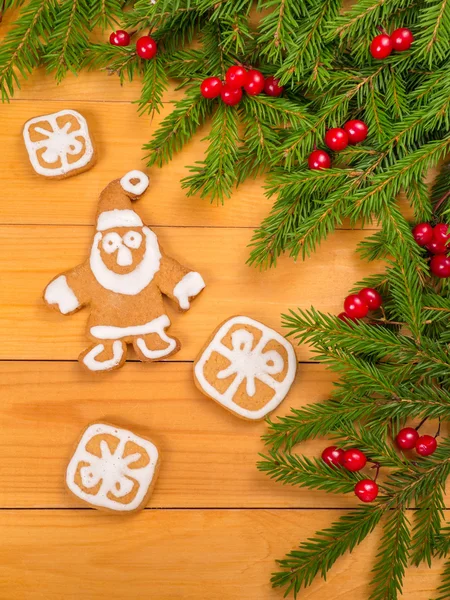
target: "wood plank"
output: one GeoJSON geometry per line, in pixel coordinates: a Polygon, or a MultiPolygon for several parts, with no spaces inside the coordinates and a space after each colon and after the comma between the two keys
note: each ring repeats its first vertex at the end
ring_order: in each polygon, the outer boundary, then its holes
{"type": "MultiPolygon", "coordinates": [[[[81,596],[90,600],[144,598],[157,600],[281,600],[282,592],[270,588],[270,575],[276,569],[275,561],[317,530],[328,525],[342,514],[338,511],[262,510],[206,511],[202,510],[146,511],[130,518],[123,518],[85,511],[0,511],[0,560],[3,568],[0,577],[0,596],[5,599],[26,600],[78,600],[81,596]]],[[[302,599],[321,600],[326,597],[335,600],[368,600],[370,573],[376,554],[380,534],[377,530],[353,552],[338,559],[325,582],[320,579],[301,594],[302,599]]],[[[428,600],[439,583],[439,574],[444,561],[433,561],[433,567],[409,568],[405,577],[404,598],[428,600]]]]}
{"type": "MultiPolygon", "coordinates": [[[[1,467],[0,507],[75,507],[80,505],[64,490],[63,477],[74,444],[82,430],[88,423],[102,418],[114,423],[123,424],[158,441],[163,460],[160,476],[151,501],[150,507],[345,507],[355,505],[355,498],[307,491],[276,483],[256,470],[257,455],[265,449],[260,437],[267,429],[265,422],[251,423],[237,418],[201,394],[193,384],[192,363],[141,365],[135,362],[97,383],[75,363],[37,362],[0,362],[0,462],[1,467]]],[[[290,406],[297,407],[328,398],[334,377],[320,365],[301,365],[292,392],[273,415],[287,413],[290,406]]],[[[318,440],[301,448],[310,455],[319,454],[325,442],[318,440]]]]}
{"type": "MultiPolygon", "coordinates": [[[[280,260],[278,268],[263,272],[245,265],[252,231],[247,229],[221,229],[220,234],[214,228],[156,228],[159,239],[167,253],[202,273],[207,283],[207,289],[195,302],[187,314],[181,315],[168,305],[168,313],[174,323],[170,331],[182,341],[182,348],[174,360],[193,360],[204,343],[219,323],[235,314],[247,314],[279,330],[281,313],[298,306],[308,308],[312,305],[319,309],[337,314],[341,311],[344,297],[358,279],[382,269],[380,262],[363,263],[355,253],[356,244],[366,235],[361,231],[339,231],[332,235],[309,260],[296,264],[290,259],[280,260]]],[[[85,331],[87,309],[67,318],[47,308],[41,298],[44,288],[53,277],[84,260],[88,253],[92,227],[28,226],[2,226],[0,230],[0,254],[3,258],[3,276],[0,288],[0,359],[21,359],[74,360],[86,346],[85,331]]],[[[299,359],[304,361],[309,356],[307,348],[301,348],[298,353],[299,359]]]]}

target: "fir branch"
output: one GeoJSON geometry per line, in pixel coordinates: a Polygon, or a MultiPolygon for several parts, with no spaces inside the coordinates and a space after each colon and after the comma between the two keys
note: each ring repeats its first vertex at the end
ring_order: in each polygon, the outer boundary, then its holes
{"type": "Polygon", "coordinates": [[[278,561],[281,571],[274,573],[271,580],[273,587],[286,587],[286,595],[292,591],[296,597],[302,587],[308,587],[319,573],[324,579],[327,572],[340,556],[346,552],[351,551],[373,531],[383,515],[382,509],[377,506],[366,506],[357,511],[351,512],[343,516],[329,528],[317,532],[314,537],[301,544],[298,550],[294,550],[287,555],[285,559],[278,561]]]}
{"type": "Polygon", "coordinates": [[[189,196],[200,192],[201,197],[209,196],[212,201],[216,200],[223,203],[225,198],[230,197],[233,186],[237,183],[237,169],[236,164],[237,160],[239,139],[238,130],[238,113],[236,109],[220,103],[213,117],[211,132],[207,138],[209,144],[205,159],[196,166],[190,167],[191,175],[182,180],[182,185],[187,191],[189,196]]]}
{"type": "Polygon", "coordinates": [[[88,54],[85,65],[92,69],[98,69],[106,71],[110,75],[116,75],[120,78],[120,83],[123,84],[125,80],[132,81],[141,71],[139,58],[136,53],[135,48],[131,46],[125,47],[119,47],[108,44],[90,44],[88,54]]]}
{"type": "Polygon", "coordinates": [[[209,101],[204,99],[200,92],[199,85],[195,84],[188,89],[185,97],[181,100],[175,103],[175,108],[170,114],[166,116],[159,127],[155,132],[152,139],[148,144],[144,145],[144,149],[148,151],[146,158],[148,167],[154,164],[161,166],[165,163],[171,160],[174,153],[180,151],[183,147],[192,137],[200,126],[212,112],[214,105],[209,101]]]}
{"type": "Polygon", "coordinates": [[[312,489],[323,490],[329,493],[348,493],[352,492],[355,484],[363,476],[347,471],[339,471],[335,468],[327,465],[321,460],[316,459],[312,460],[308,458],[288,453],[276,451],[272,450],[269,455],[261,455],[262,460],[258,462],[257,466],[260,471],[266,473],[270,478],[282,483],[312,489]]]}
{"type": "Polygon", "coordinates": [[[47,41],[50,37],[52,30],[54,12],[57,6],[56,0],[32,0],[22,9],[18,19],[11,30],[7,34],[4,41],[0,47],[0,86],[2,101],[7,101],[13,96],[15,87],[20,88],[18,73],[25,79],[39,64],[47,41]]]}
{"type": "Polygon", "coordinates": [[[295,35],[298,25],[298,21],[304,13],[305,9],[302,2],[294,0],[259,0],[258,9],[267,13],[261,19],[259,25],[259,42],[261,46],[261,55],[272,63],[276,63],[280,61],[289,46],[294,44],[295,35]]]}
{"type": "Polygon", "coordinates": [[[450,560],[446,561],[442,575],[442,580],[440,585],[438,589],[439,597],[435,600],[447,600],[450,596],[450,560]]]}
{"type": "Polygon", "coordinates": [[[414,513],[414,523],[411,552],[411,563],[418,566],[424,560],[430,568],[436,544],[436,539],[440,533],[441,529],[441,523],[443,519],[445,506],[443,495],[443,491],[438,481],[436,488],[429,494],[421,498],[421,503],[414,513]]]}
{"type": "Polygon", "coordinates": [[[168,82],[164,60],[161,56],[158,55],[150,61],[142,61],[143,77],[143,82],[141,96],[137,102],[139,106],[139,113],[142,114],[148,113],[152,115],[160,110],[163,105],[162,100],[163,94],[167,88],[168,82]]]}
{"type": "Polygon", "coordinates": [[[88,36],[90,25],[90,6],[88,0],[62,0],[58,7],[58,12],[53,26],[51,39],[45,51],[44,60],[49,71],[55,71],[55,79],[60,82],[69,71],[76,74],[84,60],[86,50],[88,46],[88,36]]]}
{"type": "Polygon", "coordinates": [[[373,570],[374,575],[372,582],[373,589],[369,600],[396,600],[401,593],[404,574],[407,565],[410,539],[407,516],[404,507],[400,506],[387,514],[384,526],[384,532],[380,544],[380,550],[377,556],[377,561],[373,570]]]}
{"type": "Polygon", "coordinates": [[[449,43],[450,39],[450,0],[427,0],[426,6],[423,7],[420,13],[420,29],[414,45],[414,53],[416,59],[420,59],[427,63],[430,67],[439,63],[448,57],[450,53],[449,43]]]}
{"type": "Polygon", "coordinates": [[[99,26],[103,29],[111,28],[112,29],[116,26],[123,14],[122,6],[124,1],[120,0],[89,0],[90,8],[90,13],[91,27],[95,27],[99,26]]]}

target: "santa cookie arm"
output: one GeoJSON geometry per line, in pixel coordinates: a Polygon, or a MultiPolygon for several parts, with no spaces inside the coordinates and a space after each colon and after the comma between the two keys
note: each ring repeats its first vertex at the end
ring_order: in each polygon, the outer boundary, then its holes
{"type": "Polygon", "coordinates": [[[190,307],[190,300],[198,295],[205,288],[205,283],[202,277],[198,272],[190,271],[175,260],[163,254],[158,275],[158,286],[162,293],[178,303],[181,310],[188,310],[190,307]]]}
{"type": "Polygon", "coordinates": [[[44,292],[44,301],[51,307],[66,315],[71,314],[79,310],[85,305],[89,303],[90,299],[86,292],[90,287],[89,280],[92,277],[91,272],[87,263],[84,263],[71,270],[57,276],[48,284],[44,292]]]}

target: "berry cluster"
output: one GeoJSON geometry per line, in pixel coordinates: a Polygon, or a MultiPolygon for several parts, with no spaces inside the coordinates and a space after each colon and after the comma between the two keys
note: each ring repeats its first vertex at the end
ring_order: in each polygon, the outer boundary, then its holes
{"type": "Polygon", "coordinates": [[[411,30],[407,28],[398,28],[390,35],[383,31],[380,35],[376,36],[372,41],[370,47],[370,54],[376,59],[383,59],[389,56],[393,50],[399,51],[400,52],[408,50],[411,46],[414,40],[411,30]]]}
{"type": "MultiPolygon", "coordinates": [[[[148,60],[153,58],[157,52],[157,45],[154,39],[149,36],[141,36],[136,42],[136,51],[139,57],[148,60]]],[[[129,46],[131,38],[129,33],[124,30],[116,30],[118,31],[112,32],[109,39],[111,44],[117,46],[129,46]]]]}
{"type": "Polygon", "coordinates": [[[415,449],[418,454],[422,456],[428,456],[434,453],[437,447],[436,436],[424,435],[420,436],[418,432],[418,428],[407,427],[400,430],[396,437],[397,446],[402,450],[408,450],[415,449]]]}
{"type": "Polygon", "coordinates": [[[344,303],[344,311],[338,315],[338,318],[345,321],[352,320],[354,321],[366,317],[369,311],[379,309],[382,305],[382,298],[378,291],[372,288],[362,288],[358,294],[352,294],[346,297],[344,303]]]}
{"type": "MultiPolygon", "coordinates": [[[[328,130],[325,135],[325,144],[332,150],[337,152],[343,150],[350,144],[356,144],[365,140],[368,134],[368,127],[362,120],[351,120],[344,124],[343,128],[332,128],[328,130]]],[[[331,159],[328,153],[322,150],[314,150],[310,155],[308,159],[308,164],[309,168],[315,170],[327,168],[331,167],[331,159]]]]}
{"type": "MultiPolygon", "coordinates": [[[[322,458],[324,462],[330,466],[337,467],[341,466],[352,472],[359,471],[364,468],[367,462],[367,458],[363,452],[358,449],[354,448],[345,451],[335,446],[331,446],[324,449],[322,453],[322,458]]],[[[354,488],[355,495],[363,502],[372,502],[378,495],[379,489],[375,480],[369,479],[364,479],[357,482],[354,488]]]]}
{"type": "Polygon", "coordinates": [[[450,233],[448,230],[448,225],[444,223],[439,223],[433,227],[428,223],[420,223],[415,226],[412,231],[413,236],[418,245],[426,248],[432,256],[430,263],[430,269],[433,274],[440,278],[446,278],[450,277],[450,233]]]}
{"type": "Polygon", "coordinates": [[[225,76],[225,84],[217,77],[209,77],[202,82],[200,87],[202,96],[208,99],[213,99],[220,96],[224,103],[231,106],[236,105],[241,101],[244,89],[248,95],[253,96],[258,95],[264,91],[267,95],[276,97],[281,95],[284,88],[280,86],[278,80],[272,76],[265,78],[259,70],[254,69],[246,70],[243,66],[235,65],[228,69],[225,76]]]}

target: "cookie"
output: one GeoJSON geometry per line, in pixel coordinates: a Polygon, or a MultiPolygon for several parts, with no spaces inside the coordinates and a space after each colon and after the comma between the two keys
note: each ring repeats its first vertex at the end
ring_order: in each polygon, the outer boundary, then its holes
{"type": "Polygon", "coordinates": [[[110,183],[100,195],[95,234],[88,259],[80,265],[55,277],[44,291],[44,302],[64,315],[69,315],[89,304],[88,336],[93,344],[80,355],[79,360],[86,369],[93,372],[111,371],[120,367],[126,362],[127,344],[132,344],[140,361],[153,361],[168,357],[180,349],[179,341],[165,333],[170,324],[163,301],[163,294],[175,302],[181,311],[190,309],[190,300],[199,294],[206,286],[200,274],[185,267],[165,254],[159,244],[156,234],[144,224],[141,218],[133,209],[131,201],[137,199],[148,188],[149,178],[141,171],[131,171],[123,177],[110,183]]]}
{"type": "Polygon", "coordinates": [[[84,117],[76,111],[66,109],[58,112],[33,118],[25,123],[23,135],[30,162],[35,172],[42,176],[55,179],[70,177],[91,168],[95,162],[95,154],[87,123],[84,117]]]}
{"type": "Polygon", "coordinates": [[[68,490],[79,499],[96,509],[117,513],[129,513],[141,510],[145,507],[149,500],[158,474],[160,459],[158,450],[154,443],[129,431],[103,422],[91,424],[84,430],[68,465],[66,472],[66,483],[68,490]]]}
{"type": "Polygon", "coordinates": [[[244,316],[235,316],[221,324],[212,335],[194,363],[194,379],[199,390],[239,417],[250,420],[261,420],[279,405],[288,393],[296,374],[297,362],[294,350],[290,342],[277,332],[259,322],[244,316]]]}

